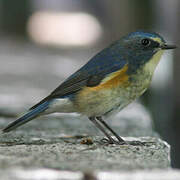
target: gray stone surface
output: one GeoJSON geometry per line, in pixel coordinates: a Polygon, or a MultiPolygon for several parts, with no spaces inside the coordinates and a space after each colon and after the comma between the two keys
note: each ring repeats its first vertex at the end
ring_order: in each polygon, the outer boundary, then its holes
{"type": "Polygon", "coordinates": [[[10,142],[8,138],[4,137],[1,137],[0,142],[0,168],[3,169],[22,167],[25,168],[50,168],[63,170],[80,171],[110,170],[126,170],[143,169],[166,168],[170,166],[169,155],[169,146],[164,142],[158,139],[148,137],[132,139],[130,138],[125,138],[125,140],[130,141],[140,141],[144,143],[144,145],[114,145],[100,144],[100,139],[103,137],[89,137],[89,141],[93,141],[91,145],[82,144],[85,140],[85,139],[78,137],[55,138],[57,139],[55,140],[39,138],[28,138],[23,137],[14,139],[10,142]]]}

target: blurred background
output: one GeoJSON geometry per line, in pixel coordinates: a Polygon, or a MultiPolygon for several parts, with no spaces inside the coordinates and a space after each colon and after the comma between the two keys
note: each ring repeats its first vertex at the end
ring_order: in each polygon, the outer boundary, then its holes
{"type": "MultiPolygon", "coordinates": [[[[0,116],[13,116],[14,113],[26,109],[41,99],[48,94],[66,78],[89,60],[92,56],[112,42],[127,33],[139,29],[155,31],[161,34],[170,43],[180,46],[180,37],[178,33],[180,32],[180,0],[133,0],[115,0],[111,1],[107,0],[43,0],[20,0],[16,1],[8,0],[1,0],[0,3],[0,103],[0,116]]],[[[156,71],[151,87],[141,99],[143,104],[148,108],[152,115],[154,122],[154,127],[161,137],[171,145],[172,166],[180,169],[180,140],[180,85],[179,81],[180,71],[180,52],[177,48],[174,52],[170,51],[165,53],[161,62],[156,71]]]]}

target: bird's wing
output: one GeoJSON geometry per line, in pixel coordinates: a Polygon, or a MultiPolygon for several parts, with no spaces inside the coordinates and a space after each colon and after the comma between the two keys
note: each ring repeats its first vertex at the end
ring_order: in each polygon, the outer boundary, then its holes
{"type": "Polygon", "coordinates": [[[102,51],[95,56],[86,64],[76,72],[73,74],[59,86],[48,96],[41,101],[30,109],[30,110],[35,108],[46,101],[56,98],[59,98],[67,96],[76,92],[80,90],[85,86],[94,87],[92,86],[97,86],[101,81],[105,77],[109,74],[116,71],[121,69],[127,64],[125,60],[121,57],[119,52],[115,51],[114,53],[111,48],[107,48],[102,51]]]}

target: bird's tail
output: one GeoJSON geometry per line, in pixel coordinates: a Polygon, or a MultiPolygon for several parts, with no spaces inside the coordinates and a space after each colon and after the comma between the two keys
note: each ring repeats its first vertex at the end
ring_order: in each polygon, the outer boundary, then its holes
{"type": "Polygon", "coordinates": [[[5,133],[10,132],[10,131],[15,129],[20,126],[37,117],[37,116],[48,108],[50,103],[49,101],[46,101],[35,108],[31,110],[27,113],[18,119],[11,123],[5,128],[2,131],[2,133],[5,133]]]}

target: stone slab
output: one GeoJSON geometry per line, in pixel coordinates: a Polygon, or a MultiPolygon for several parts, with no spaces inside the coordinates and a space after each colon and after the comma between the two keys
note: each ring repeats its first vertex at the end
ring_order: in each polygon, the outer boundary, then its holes
{"type": "Polygon", "coordinates": [[[67,137],[57,138],[53,140],[46,138],[33,138],[21,137],[14,139],[10,141],[4,137],[0,137],[0,169],[18,168],[47,168],[64,170],[77,171],[86,171],[109,170],[113,171],[116,170],[127,170],[127,171],[139,169],[151,169],[160,168],[162,169],[170,167],[170,161],[169,157],[170,149],[169,145],[165,142],[159,139],[150,137],[132,138],[129,137],[123,138],[128,142],[140,141],[144,144],[130,145],[116,145],[104,144],[100,141],[102,137],[96,136],[98,137],[93,137],[71,137],[67,137]]]}

